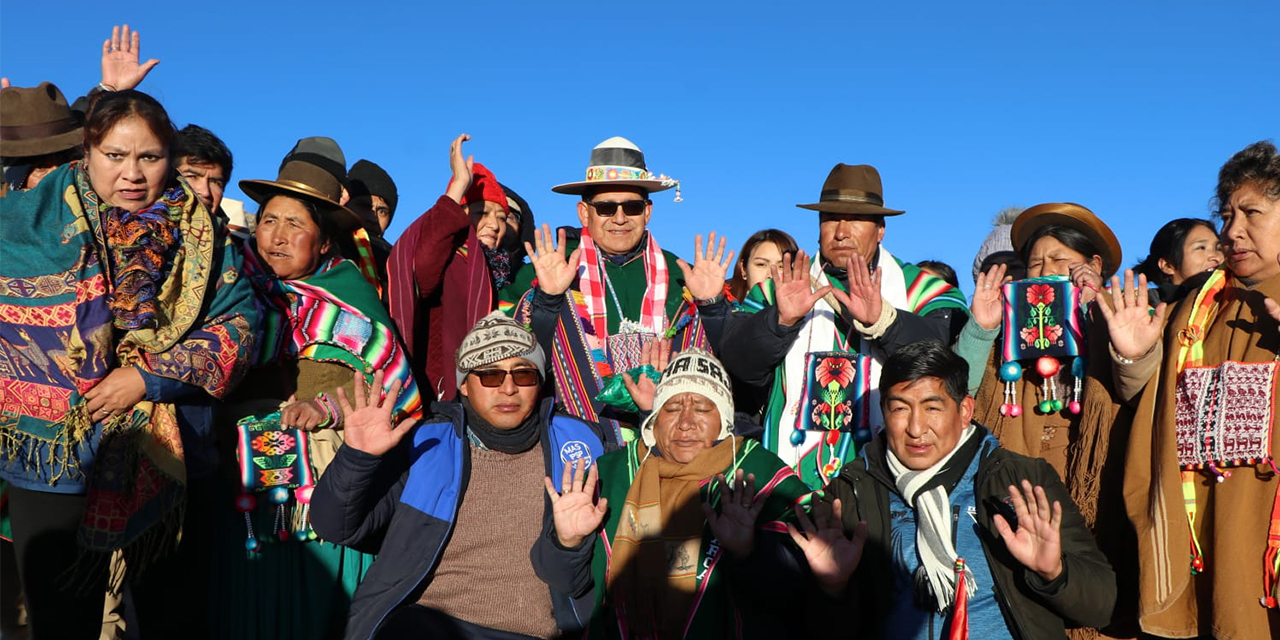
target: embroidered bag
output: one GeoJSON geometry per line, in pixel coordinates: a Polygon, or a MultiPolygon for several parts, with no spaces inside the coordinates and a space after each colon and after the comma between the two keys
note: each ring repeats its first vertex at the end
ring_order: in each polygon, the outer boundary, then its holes
{"type": "Polygon", "coordinates": [[[286,428],[281,425],[281,412],[277,411],[265,416],[249,416],[237,421],[237,460],[240,474],[241,492],[235,500],[236,510],[244,514],[247,533],[245,548],[250,551],[259,551],[261,544],[253,529],[252,514],[258,503],[255,494],[265,492],[270,503],[277,507],[273,528],[279,540],[287,540],[291,528],[299,542],[316,538],[310,529],[308,515],[310,498],[314,483],[314,477],[307,432],[296,428],[286,428]],[[292,518],[285,511],[290,498],[290,489],[294,489],[293,496],[301,507],[292,518]]]}
{"type": "Polygon", "coordinates": [[[1023,364],[1034,361],[1036,370],[1044,380],[1044,395],[1036,409],[1045,414],[1060,411],[1065,407],[1074,415],[1081,412],[1080,399],[1083,387],[1084,365],[1082,355],[1084,345],[1082,329],[1083,315],[1080,309],[1080,289],[1065,276],[1048,276],[1005,283],[1002,288],[1004,303],[1002,363],[998,373],[1005,386],[1005,401],[999,410],[1002,415],[1019,416],[1023,408],[1018,404],[1015,384],[1022,376],[1023,364]],[[1069,360],[1074,378],[1071,401],[1065,404],[1058,396],[1056,376],[1061,366],[1069,360]]]}

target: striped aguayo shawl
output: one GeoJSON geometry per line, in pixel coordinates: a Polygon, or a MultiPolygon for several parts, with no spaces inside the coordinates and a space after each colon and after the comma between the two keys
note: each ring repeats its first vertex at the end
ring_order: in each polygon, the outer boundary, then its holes
{"type": "Polygon", "coordinates": [[[322,264],[315,274],[296,280],[280,280],[270,275],[269,269],[259,261],[250,246],[246,251],[246,264],[254,275],[254,283],[267,308],[264,317],[264,343],[257,360],[260,364],[275,361],[284,356],[340,364],[363,374],[368,383],[376,371],[384,371],[384,384],[388,386],[397,379],[402,382],[402,392],[395,406],[395,419],[422,418],[423,404],[418,387],[411,373],[409,359],[394,330],[394,326],[376,291],[354,263],[348,260],[331,259],[322,264]]]}
{"type": "MultiPolygon", "coordinates": [[[[798,366],[789,366],[788,361],[804,362],[804,352],[843,351],[860,353],[871,356],[871,370],[862,376],[863,389],[856,395],[862,398],[862,410],[873,423],[879,421],[878,392],[879,363],[884,356],[855,335],[854,340],[846,342],[852,330],[824,299],[818,302],[806,323],[820,322],[827,335],[807,337],[804,330],[792,348],[792,352],[777,367],[765,414],[763,444],[791,465],[809,486],[820,489],[846,463],[858,457],[853,435],[850,431],[831,431],[818,435],[808,435],[799,445],[793,444],[792,437],[803,414],[795,407],[787,407],[789,384],[803,384],[804,371],[798,366]]],[[[883,269],[882,292],[886,300],[899,309],[921,316],[943,308],[968,309],[962,293],[939,278],[892,256],[882,248],[880,260],[883,269]]],[[[771,280],[766,280],[750,291],[742,303],[741,312],[755,313],[773,304],[774,294],[771,280]]],[[[844,290],[845,286],[836,278],[824,283],[844,290]]],[[[882,425],[871,424],[872,433],[878,432],[882,425]]]]}

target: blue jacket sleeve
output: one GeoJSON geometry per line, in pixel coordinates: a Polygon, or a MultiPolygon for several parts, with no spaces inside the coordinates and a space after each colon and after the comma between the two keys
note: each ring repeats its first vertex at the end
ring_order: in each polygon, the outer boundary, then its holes
{"type": "Polygon", "coordinates": [[[316,486],[311,503],[311,524],[319,537],[333,543],[351,547],[365,553],[378,553],[408,475],[403,448],[398,448],[384,456],[375,456],[344,445],[338,451],[316,486]]]}

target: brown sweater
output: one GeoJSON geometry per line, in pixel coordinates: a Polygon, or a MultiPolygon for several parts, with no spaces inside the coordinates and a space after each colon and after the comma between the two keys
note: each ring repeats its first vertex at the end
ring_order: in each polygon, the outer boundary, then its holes
{"type": "Polygon", "coordinates": [[[542,531],[545,494],[543,482],[545,466],[542,448],[539,443],[527,452],[513,455],[471,447],[471,469],[464,499],[459,509],[454,530],[432,579],[418,603],[482,627],[541,637],[558,635],[548,588],[535,574],[530,561],[530,551],[542,531]]]}

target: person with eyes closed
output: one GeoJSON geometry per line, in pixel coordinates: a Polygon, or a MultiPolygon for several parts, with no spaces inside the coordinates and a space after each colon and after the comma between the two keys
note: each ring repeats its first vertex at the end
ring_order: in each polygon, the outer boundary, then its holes
{"type": "MultiPolygon", "coordinates": [[[[338,247],[361,228],[359,216],[339,203],[343,188],[338,176],[305,154],[287,157],[274,180],[241,180],[240,189],[260,206],[255,234],[246,244],[246,266],[264,316],[256,360],[239,389],[224,403],[220,414],[225,433],[250,437],[238,420],[250,416],[279,427],[305,432],[311,473],[322,479],[345,434],[338,391],[354,392],[353,375],[365,386],[377,376],[400,391],[389,407],[397,420],[421,418],[424,407],[403,346],[374,286],[351,260],[343,259],[338,247]]],[[[217,528],[214,608],[220,615],[208,625],[212,637],[311,638],[330,637],[341,632],[350,599],[374,556],[309,538],[304,517],[278,544],[262,545],[252,532],[280,532],[279,509],[261,493],[256,505],[237,502],[242,474],[227,474],[217,528]],[[267,589],[279,606],[263,607],[242,595],[252,589],[267,589]]],[[[228,436],[222,464],[229,470],[240,468],[231,450],[236,438],[228,436]]],[[[292,496],[282,507],[300,509],[292,496]]]]}
{"type": "Polygon", "coordinates": [[[1237,152],[1220,167],[1214,202],[1225,261],[1203,283],[1173,305],[1161,303],[1151,313],[1145,284],[1112,279],[1113,310],[1107,309],[1113,348],[1111,359],[1121,377],[1120,396],[1136,398],[1137,407],[1130,434],[1122,489],[1129,517],[1136,529],[1138,546],[1140,624],[1144,631],[1161,636],[1257,639],[1280,637],[1280,586],[1274,561],[1280,520],[1280,477],[1273,462],[1280,456],[1280,440],[1274,436],[1280,400],[1276,384],[1280,345],[1280,152],[1271,141],[1259,141],[1237,152]]]}
{"type": "MultiPolygon", "coordinates": [[[[1127,435],[1134,409],[1117,390],[1122,381],[1112,367],[1110,326],[1105,315],[1113,301],[1103,285],[1122,263],[1121,246],[1108,225],[1089,209],[1076,203],[1044,203],[1026,209],[1014,220],[1010,238],[1027,267],[1027,278],[1058,276],[1071,279],[1080,292],[1079,358],[1065,359],[1054,376],[1061,407],[1045,409],[1051,397],[1034,362],[1024,362],[1022,374],[1012,383],[1012,401],[1006,397],[1007,383],[999,375],[1006,351],[1005,340],[1019,340],[1018,336],[1002,335],[1005,304],[999,282],[983,277],[975,294],[991,300],[985,313],[975,309],[973,321],[982,331],[963,333],[957,347],[973,367],[983,371],[975,393],[974,420],[989,427],[1004,449],[1046,461],[1060,477],[1120,579],[1120,600],[1104,633],[1119,638],[1136,636],[1135,541],[1118,488],[1124,475],[1127,435]]],[[[1096,637],[1097,630],[1072,628],[1071,637],[1096,637]]]]}
{"type": "Polygon", "coordinates": [[[1149,292],[1149,303],[1165,302],[1172,304],[1200,286],[1209,273],[1220,266],[1224,259],[1217,232],[1212,221],[1198,218],[1179,218],[1166,223],[1153,238],[1148,256],[1134,267],[1135,272],[1145,275],[1149,283],[1156,286],[1149,292]]]}
{"type": "Polygon", "coordinates": [[[628,139],[614,136],[593,148],[584,180],[553,186],[553,192],[581,196],[575,210],[580,228],[561,227],[555,235],[546,224],[525,247],[531,262],[518,270],[512,283],[499,292],[499,308],[530,324],[546,350],[567,353],[566,363],[557,363],[556,379],[573,379],[575,383],[556,385],[561,404],[584,419],[602,421],[630,439],[640,419],[628,401],[618,406],[597,400],[603,389],[619,400],[625,395],[617,375],[638,367],[641,355],[651,343],[666,338],[682,344],[707,348],[710,342],[701,317],[704,312],[725,315],[729,309],[723,292],[726,271],[733,262],[734,251],[725,254],[726,239],[711,232],[704,246],[702,234],[695,236],[695,262],[691,264],[662,249],[648,227],[654,210],[650,194],[676,187],[676,202],[681,201],[678,181],[648,171],[642,151],[628,139]]]}
{"type": "Polygon", "coordinates": [[[174,172],[170,162],[175,130],[162,105],[145,93],[129,90],[96,94],[84,127],[85,160],[55,168],[32,190],[0,197],[6,240],[0,250],[1,303],[7,311],[0,323],[0,357],[5,361],[0,387],[28,390],[5,399],[8,418],[0,426],[0,477],[10,484],[10,510],[33,638],[96,638],[101,630],[104,592],[128,579],[142,635],[169,636],[203,620],[210,544],[206,516],[211,510],[217,462],[212,415],[214,400],[228,396],[251,359],[258,316],[248,278],[241,278],[242,258],[223,223],[174,172]],[[125,561],[106,571],[109,557],[119,550],[125,561]]]}
{"type": "Polygon", "coordinates": [[[463,154],[463,144],[471,138],[465,133],[450,142],[449,163],[452,174],[443,195],[402,233],[391,250],[387,265],[388,278],[387,303],[408,348],[415,374],[441,400],[454,400],[458,389],[453,380],[453,357],[463,337],[478,320],[498,308],[497,291],[509,283],[523,260],[522,236],[534,222],[529,206],[502,186],[488,168],[463,154]]]}
{"type": "Polygon", "coordinates": [[[381,402],[382,376],[377,374],[367,395],[359,381],[353,399],[341,393],[347,439],[313,493],[312,522],[318,535],[335,543],[379,553],[353,599],[345,638],[387,640],[430,637],[500,639],[574,637],[590,614],[591,594],[555,588],[538,560],[554,553],[553,521],[589,518],[594,508],[570,509],[552,501],[549,478],[562,479],[566,491],[574,478],[594,477],[595,460],[616,445],[599,426],[559,413],[553,399],[544,393],[548,359],[530,331],[496,310],[482,319],[465,335],[455,354],[452,381],[458,392],[455,400],[434,403],[428,420],[398,419],[390,410],[399,389],[394,385],[381,402]]]}

